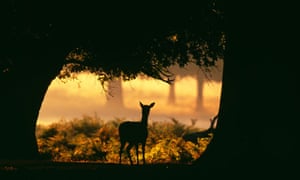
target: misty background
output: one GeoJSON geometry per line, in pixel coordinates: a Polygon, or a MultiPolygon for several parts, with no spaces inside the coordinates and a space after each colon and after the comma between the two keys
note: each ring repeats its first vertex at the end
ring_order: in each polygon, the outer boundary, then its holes
{"type": "Polygon", "coordinates": [[[196,126],[202,128],[208,128],[210,119],[218,113],[220,100],[223,68],[223,62],[221,59],[215,67],[210,68],[210,72],[206,72],[195,65],[189,65],[183,68],[175,66],[171,67],[170,71],[174,73],[175,80],[172,86],[161,81],[145,77],[141,75],[137,79],[129,81],[116,80],[106,84],[105,88],[107,93],[103,88],[95,75],[88,73],[81,73],[74,79],[63,81],[59,79],[54,79],[49,87],[40,110],[37,124],[48,124],[62,120],[66,121],[82,117],[83,115],[94,116],[103,120],[112,120],[116,119],[137,121],[141,119],[141,110],[139,105],[139,101],[149,105],[152,102],[156,102],[149,115],[149,123],[157,121],[169,121],[173,118],[187,125],[191,125],[194,120],[196,126]]]}

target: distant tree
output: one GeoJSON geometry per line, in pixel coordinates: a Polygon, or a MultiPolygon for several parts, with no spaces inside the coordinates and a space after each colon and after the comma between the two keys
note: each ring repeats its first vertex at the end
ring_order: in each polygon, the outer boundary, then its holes
{"type": "Polygon", "coordinates": [[[0,159],[29,159],[38,158],[38,152],[35,134],[36,123],[40,107],[48,87],[55,77],[64,78],[73,77],[77,72],[89,71],[97,75],[102,83],[121,76],[123,80],[131,80],[142,74],[170,83],[172,82],[172,74],[167,68],[177,64],[182,67],[189,63],[193,63],[204,68],[215,65],[216,61],[223,58],[223,54],[225,47],[225,37],[223,25],[223,15],[220,3],[216,0],[208,0],[180,4],[172,2],[142,4],[130,3],[125,1],[104,3],[88,1],[80,2],[74,1],[68,2],[62,1],[58,3],[51,1],[25,1],[3,0],[1,4],[1,32],[0,74],[1,116],[0,139],[2,145],[0,149],[0,159]]]}
{"type": "MultiPolygon", "coordinates": [[[[207,82],[211,82],[213,81],[218,82],[222,81],[223,60],[219,60],[214,66],[202,68],[194,64],[189,64],[187,65],[183,68],[179,66],[172,66],[168,69],[172,72],[176,72],[176,78],[183,78],[189,76],[190,76],[196,79],[197,89],[196,87],[197,96],[196,101],[195,99],[196,105],[195,111],[201,113],[205,112],[203,93],[204,83],[207,82]]],[[[168,103],[173,104],[177,103],[176,102],[175,88],[176,80],[170,85],[169,91],[168,102],[168,103]]]]}

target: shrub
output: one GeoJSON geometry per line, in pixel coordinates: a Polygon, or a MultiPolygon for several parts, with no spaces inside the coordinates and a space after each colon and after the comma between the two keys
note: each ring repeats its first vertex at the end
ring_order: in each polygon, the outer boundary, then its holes
{"type": "MultiPolygon", "coordinates": [[[[37,139],[39,150],[42,156],[52,159],[54,161],[93,161],[105,163],[118,163],[119,159],[119,142],[118,127],[122,120],[118,119],[106,121],[86,115],[81,118],[68,121],[62,121],[47,126],[37,126],[37,139]]],[[[190,128],[182,124],[177,120],[173,118],[170,122],[155,122],[148,125],[149,133],[146,145],[146,150],[145,154],[147,163],[181,163],[188,164],[199,158],[206,148],[210,141],[210,138],[205,138],[199,139],[197,144],[187,141],[187,142],[182,139],[182,135],[191,130],[190,128]]],[[[132,156],[133,160],[137,157],[132,156]]],[[[134,149],[132,149],[132,153],[134,153],[134,149]]]]}

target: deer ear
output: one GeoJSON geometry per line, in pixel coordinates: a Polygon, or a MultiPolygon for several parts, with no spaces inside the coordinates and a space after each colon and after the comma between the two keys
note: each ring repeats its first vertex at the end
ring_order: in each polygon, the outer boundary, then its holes
{"type": "Polygon", "coordinates": [[[143,107],[143,104],[140,102],[139,102],[141,107],[143,107]]]}
{"type": "Polygon", "coordinates": [[[152,108],[155,104],[153,101],[150,105],[150,108],[152,108]]]}

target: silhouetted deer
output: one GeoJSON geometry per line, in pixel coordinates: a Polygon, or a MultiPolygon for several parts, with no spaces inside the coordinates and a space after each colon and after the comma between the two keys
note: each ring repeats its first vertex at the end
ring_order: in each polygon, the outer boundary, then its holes
{"type": "Polygon", "coordinates": [[[196,144],[198,143],[198,138],[212,137],[211,136],[211,134],[213,134],[215,129],[214,126],[215,123],[218,118],[218,115],[217,115],[212,119],[210,119],[210,127],[206,130],[198,132],[191,133],[187,134],[184,135],[183,138],[185,141],[190,141],[196,144]]]}
{"type": "Polygon", "coordinates": [[[137,164],[139,164],[138,151],[139,144],[143,145],[142,146],[142,150],[143,162],[145,165],[145,147],[146,141],[148,134],[147,123],[148,125],[148,118],[150,110],[155,104],[153,101],[150,105],[143,105],[140,101],[140,105],[142,109],[142,117],[140,122],[136,122],[128,121],[121,123],[119,127],[119,131],[120,145],[121,143],[119,154],[119,162],[121,165],[121,156],[126,143],[128,143],[127,147],[126,148],[127,156],[128,154],[131,166],[133,164],[130,153],[130,149],[135,145],[136,151],[137,164]]]}

